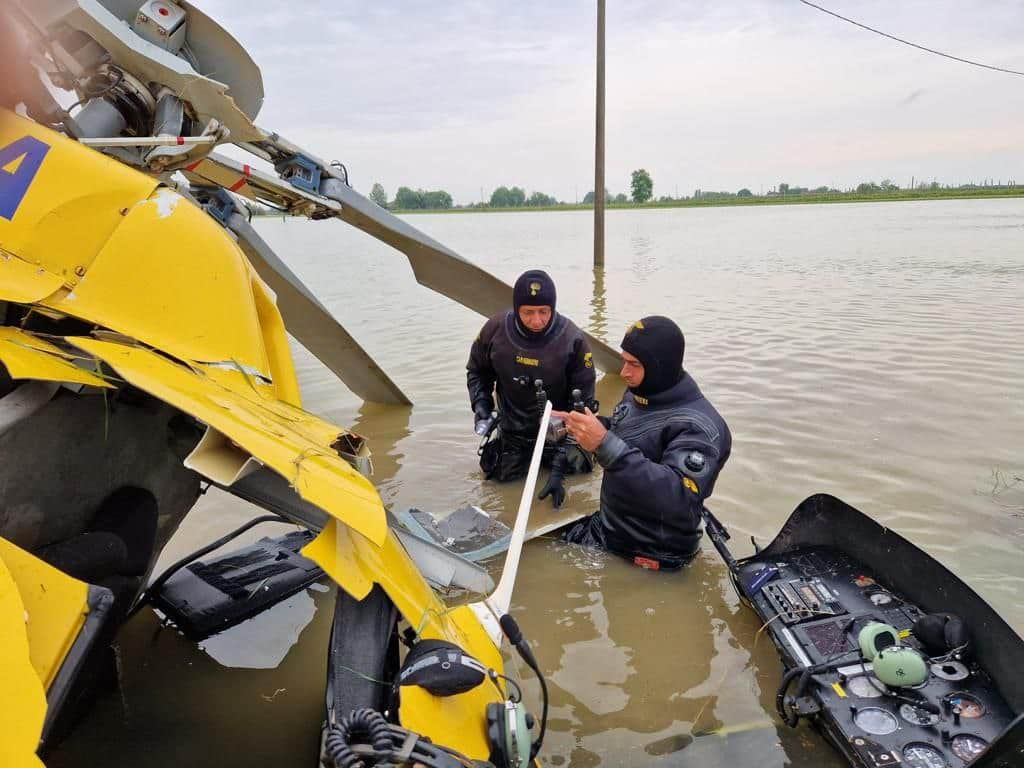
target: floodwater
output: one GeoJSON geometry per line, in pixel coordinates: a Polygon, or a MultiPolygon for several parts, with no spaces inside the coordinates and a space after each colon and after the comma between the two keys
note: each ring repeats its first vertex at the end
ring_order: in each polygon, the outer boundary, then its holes
{"type": "MultiPolygon", "coordinates": [[[[525,268],[545,267],[557,280],[560,311],[615,345],[628,323],[645,314],[667,314],[679,322],[687,336],[686,366],[731,425],[735,447],[709,505],[732,531],[735,555],[751,553],[750,536],[766,544],[801,500],[814,492],[831,492],[901,533],[943,561],[1024,633],[1024,201],[1001,200],[608,212],[606,271],[592,272],[590,213],[426,215],[409,218],[413,224],[510,282],[525,268]]],[[[648,573],[609,556],[541,539],[526,546],[513,607],[549,682],[553,705],[543,762],[558,766],[837,766],[842,763],[813,731],[781,726],[772,708],[780,664],[754,618],[739,605],[711,545],[689,569],[675,574],[648,573]]],[[[417,285],[403,256],[336,222],[262,220],[259,230],[414,401],[412,409],[362,405],[304,351],[296,350],[307,408],[369,437],[375,453],[376,482],[385,503],[443,513],[472,502],[512,520],[520,489],[481,483],[464,383],[464,359],[483,318],[417,285]]],[[[309,591],[200,648],[142,613],[122,631],[119,656],[122,690],[102,698],[78,732],[51,760],[51,766],[315,766],[324,695],[325,651],[332,603],[328,592],[309,591]]],[[[255,514],[246,504],[211,490],[189,518],[161,560],[166,563],[255,514]]],[[[601,475],[570,480],[568,506],[583,513],[595,509],[601,475]]],[[[614,405],[623,385],[613,376],[598,383],[605,413],[614,405]]],[[[536,519],[551,513],[539,502],[536,519]]]]}

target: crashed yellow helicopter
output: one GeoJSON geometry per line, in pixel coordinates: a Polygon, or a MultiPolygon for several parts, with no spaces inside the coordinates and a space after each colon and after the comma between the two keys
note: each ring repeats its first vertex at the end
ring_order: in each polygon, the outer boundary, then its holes
{"type": "MultiPolygon", "coordinates": [[[[0,696],[0,765],[40,765],[90,683],[90,667],[132,609],[141,605],[156,559],[200,494],[202,483],[212,483],[319,534],[302,550],[339,585],[331,659],[358,659],[363,680],[332,680],[323,750],[325,764],[343,764],[344,753],[387,755],[428,765],[463,765],[466,758],[515,767],[531,763],[540,744],[512,683],[502,677],[502,631],[530,664],[529,651],[507,613],[532,490],[528,481],[501,583],[480,603],[449,608],[430,586],[493,587],[485,571],[395,529],[369,479],[366,441],[303,410],[287,336],[293,335],[360,397],[381,403],[409,403],[401,390],[273,253],[248,222],[240,196],[311,218],[339,218],[406,253],[419,282],[487,315],[506,305],[509,287],[353,191],[340,164],[329,164],[253,122],[264,98],[260,71],[236,40],[192,4],[181,0],[8,0],[0,5],[0,496],[0,663],[6,685],[0,696]],[[398,673],[400,626],[410,649],[404,668],[417,684],[367,685],[364,680],[398,673]],[[267,173],[212,152],[230,142],[275,168],[267,173]],[[465,671],[468,680],[423,681],[439,668],[465,671]],[[448,749],[418,741],[402,728],[421,734],[448,749]],[[78,98],[70,108],[61,107],[61,92],[78,98]]],[[[619,359],[608,346],[591,338],[596,365],[608,369],[619,359]]]]}

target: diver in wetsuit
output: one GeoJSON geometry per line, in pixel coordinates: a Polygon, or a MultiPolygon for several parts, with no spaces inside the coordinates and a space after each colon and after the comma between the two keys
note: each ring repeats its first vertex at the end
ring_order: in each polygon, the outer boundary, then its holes
{"type": "Polygon", "coordinates": [[[608,420],[589,413],[568,413],[567,429],[583,449],[593,451],[604,469],[599,511],[576,524],[564,536],[565,541],[604,548],[651,569],[676,569],[688,564],[698,552],[703,503],[711,494],[718,475],[731,453],[731,435],[727,424],[682,366],[685,344],[682,332],[671,319],[650,315],[631,326],[622,342],[624,364],[621,373],[629,388],[608,420]]]}
{"type": "MultiPolygon", "coordinates": [[[[580,390],[581,401],[592,409],[598,408],[594,396],[596,378],[591,354],[585,336],[572,321],[556,312],[556,288],[550,276],[541,270],[530,270],[518,277],[513,290],[513,309],[494,316],[486,322],[472,346],[467,367],[467,387],[478,433],[483,431],[495,408],[495,391],[497,396],[498,416],[495,436],[481,447],[480,464],[487,478],[502,481],[518,479],[527,473],[544,403],[538,400],[536,382],[540,381],[555,411],[569,411],[573,406],[573,390],[580,390]]],[[[564,500],[563,474],[591,472],[593,465],[592,457],[572,441],[545,447],[544,463],[551,466],[551,475],[539,498],[551,497],[556,509],[564,500]]]]}

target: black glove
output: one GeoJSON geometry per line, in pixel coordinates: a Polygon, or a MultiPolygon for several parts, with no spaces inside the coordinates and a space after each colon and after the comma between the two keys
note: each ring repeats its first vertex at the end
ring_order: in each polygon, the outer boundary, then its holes
{"type": "Polygon", "coordinates": [[[489,425],[488,423],[492,417],[491,409],[484,401],[478,401],[474,406],[474,429],[477,435],[481,436],[485,434],[489,425]]]}
{"type": "Polygon", "coordinates": [[[540,501],[551,495],[554,509],[559,509],[565,501],[566,493],[563,482],[564,475],[567,458],[565,448],[558,448],[552,461],[551,471],[546,484],[538,497],[540,501]]]}

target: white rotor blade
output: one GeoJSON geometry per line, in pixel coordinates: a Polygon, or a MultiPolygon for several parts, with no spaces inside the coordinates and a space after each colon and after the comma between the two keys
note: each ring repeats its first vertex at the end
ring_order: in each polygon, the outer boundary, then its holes
{"type": "Polygon", "coordinates": [[[503,633],[498,620],[509,611],[513,591],[522,549],[525,542],[530,512],[534,498],[535,489],[552,408],[552,404],[549,400],[545,405],[519,507],[500,580],[494,592],[482,601],[470,605],[496,645],[500,646],[503,633]]]}

